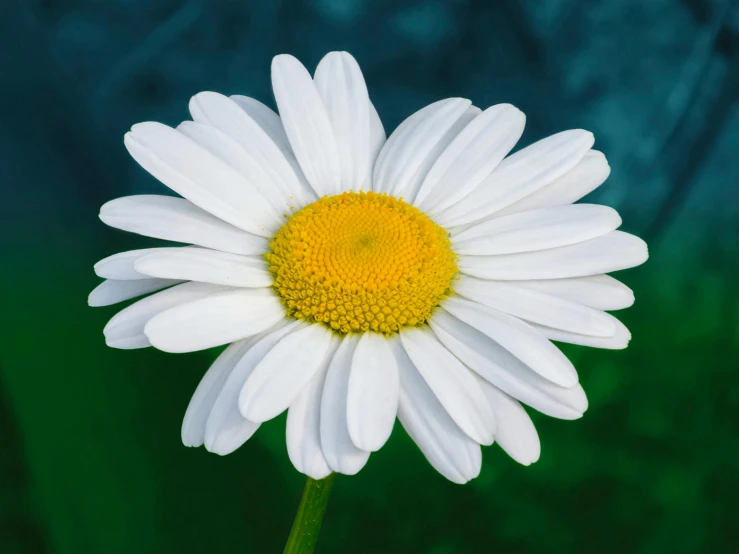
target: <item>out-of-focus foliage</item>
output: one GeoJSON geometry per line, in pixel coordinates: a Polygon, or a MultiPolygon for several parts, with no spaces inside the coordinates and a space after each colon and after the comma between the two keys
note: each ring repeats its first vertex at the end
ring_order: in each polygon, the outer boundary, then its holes
{"type": "Polygon", "coordinates": [[[482,475],[466,487],[453,486],[434,473],[401,428],[358,476],[337,479],[319,547],[321,553],[457,553],[461,552],[590,553],[724,553],[739,551],[736,499],[739,492],[739,163],[739,8],[733,0],[449,1],[350,0],[190,2],[127,0],[5,0],[0,8],[0,222],[0,299],[0,553],[77,554],[235,552],[280,552],[303,484],[284,452],[284,416],[267,424],[239,452],[224,458],[181,446],[178,428],[190,395],[216,352],[176,356],[150,350],[118,351],[105,347],[101,329],[117,308],[87,309],[86,295],[97,283],[91,264],[108,254],[152,243],[105,227],[96,219],[98,205],[116,196],[164,190],[126,155],[121,138],[131,124],[149,119],[175,124],[186,118],[188,97],[201,90],[251,95],[272,104],[268,68],[272,55],[289,51],[312,68],[327,50],[348,49],[363,66],[372,97],[389,131],[426,102],[461,95],[484,107],[497,102],[512,102],[529,115],[524,144],[573,126],[593,130],[613,169],[611,178],[591,199],[619,208],[628,230],[646,237],[652,250],[649,263],[620,277],[636,291],[637,305],[621,315],[635,337],[623,353],[568,347],[590,399],[590,409],[581,421],[563,422],[534,415],[542,440],[542,459],[529,469],[516,465],[495,446],[485,451],[482,475]]]}

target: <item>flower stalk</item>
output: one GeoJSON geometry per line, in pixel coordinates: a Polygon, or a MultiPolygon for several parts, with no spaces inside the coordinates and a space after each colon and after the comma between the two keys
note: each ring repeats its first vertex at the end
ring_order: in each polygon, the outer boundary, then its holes
{"type": "Polygon", "coordinates": [[[320,529],[330,493],[336,474],[333,473],[321,480],[315,480],[308,477],[298,509],[283,554],[309,554],[314,551],[320,529]]]}

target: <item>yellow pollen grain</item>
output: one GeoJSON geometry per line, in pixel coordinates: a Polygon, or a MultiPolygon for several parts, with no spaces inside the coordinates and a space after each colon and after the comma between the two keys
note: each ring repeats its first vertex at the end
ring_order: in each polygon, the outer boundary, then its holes
{"type": "Polygon", "coordinates": [[[324,323],[340,333],[371,331],[387,334],[399,331],[402,326],[417,326],[427,321],[433,309],[449,292],[451,280],[457,272],[456,259],[446,232],[420,211],[402,200],[383,194],[349,192],[339,195],[324,197],[294,213],[273,238],[267,258],[270,270],[274,276],[274,287],[291,317],[324,323]]]}

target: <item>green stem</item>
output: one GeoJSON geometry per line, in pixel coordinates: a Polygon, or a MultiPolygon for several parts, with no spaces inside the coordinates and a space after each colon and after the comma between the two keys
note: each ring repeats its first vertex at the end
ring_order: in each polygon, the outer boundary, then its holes
{"type": "Polygon", "coordinates": [[[283,554],[309,554],[314,551],[328,499],[336,474],[333,473],[321,480],[314,480],[308,477],[306,483],[298,510],[293,523],[283,554]]]}

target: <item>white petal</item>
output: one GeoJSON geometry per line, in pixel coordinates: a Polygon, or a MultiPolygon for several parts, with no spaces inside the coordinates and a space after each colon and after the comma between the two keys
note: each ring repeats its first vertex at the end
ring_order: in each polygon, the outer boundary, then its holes
{"type": "Polygon", "coordinates": [[[299,322],[284,319],[275,326],[248,340],[250,347],[236,363],[217,396],[206,422],[204,441],[205,447],[211,452],[223,455],[229,454],[238,448],[256,432],[260,424],[245,419],[241,414],[238,407],[238,397],[244,383],[256,366],[274,346],[280,340],[299,326],[299,322]]]}
{"type": "Polygon", "coordinates": [[[380,117],[373,104],[370,101],[370,162],[364,183],[363,190],[374,190],[372,179],[374,167],[379,154],[386,141],[386,134],[380,117]]]}
{"type": "Polygon", "coordinates": [[[543,250],[574,244],[602,236],[620,226],[621,218],[615,210],[606,206],[583,204],[576,204],[535,210],[493,219],[471,227],[453,236],[454,251],[459,255],[496,255],[543,250]]]}
{"type": "Polygon", "coordinates": [[[453,140],[437,159],[422,184],[415,198],[415,205],[427,213],[435,214],[454,204],[469,194],[492,172],[515,145],[523,131],[525,123],[525,115],[511,104],[499,104],[489,108],[473,119],[453,140]]]}
{"type": "Polygon", "coordinates": [[[262,103],[252,98],[233,94],[230,98],[254,120],[269,136],[282,153],[295,174],[297,181],[293,183],[291,175],[285,174],[285,181],[291,187],[295,187],[290,196],[301,206],[312,202],[317,198],[307,181],[291,147],[281,120],[278,114],[262,103]]]}
{"type": "Polygon", "coordinates": [[[521,320],[494,309],[457,297],[451,297],[443,302],[443,308],[457,318],[487,335],[541,376],[560,386],[570,387],[578,383],[577,371],[565,355],[539,332],[521,320]]]}
{"type": "Polygon", "coordinates": [[[88,296],[88,305],[94,307],[98,307],[111,305],[162,289],[182,282],[181,280],[167,279],[143,279],[139,280],[106,280],[99,284],[88,296]]]}
{"type": "Polygon", "coordinates": [[[146,324],[144,331],[152,345],[161,350],[176,353],[196,351],[232,342],[257,334],[274,325],[284,317],[284,309],[276,296],[268,289],[230,289],[167,310],[155,316],[146,324]]]}
{"type": "Polygon", "coordinates": [[[400,390],[398,412],[398,418],[408,434],[419,447],[432,466],[445,477],[454,483],[463,484],[479,475],[482,460],[480,446],[458,427],[449,415],[436,396],[413,364],[400,343],[396,340],[392,344],[398,367],[400,379],[400,390]]]}
{"type": "Polygon", "coordinates": [[[515,400],[494,386],[481,379],[481,386],[489,402],[498,422],[498,430],[496,434],[496,441],[510,457],[519,463],[527,466],[539,459],[541,447],[538,435],[531,419],[522,406],[515,400]]]}
{"type": "Polygon", "coordinates": [[[341,183],[341,168],[337,144],[329,116],[313,80],[308,72],[299,61],[292,56],[283,54],[275,57],[272,63],[272,82],[274,94],[283,124],[293,150],[306,178],[318,196],[338,194],[342,192],[341,183]]]}
{"type": "Polygon", "coordinates": [[[146,248],[118,253],[101,260],[94,265],[94,270],[97,275],[104,278],[118,280],[132,280],[149,279],[150,276],[137,272],[134,268],[134,263],[136,259],[143,255],[150,253],[159,251],[159,248],[146,248]]]}
{"type": "Polygon", "coordinates": [[[151,345],[144,333],[144,325],[153,317],[159,313],[178,305],[230,289],[226,287],[202,283],[188,282],[163,291],[138,301],[117,313],[107,324],[104,329],[104,333],[108,346],[124,349],[143,348],[151,345]]]}
{"type": "Polygon", "coordinates": [[[328,368],[321,398],[320,433],[322,450],[327,461],[332,470],[347,475],[355,475],[365,465],[369,457],[369,453],[356,447],[350,437],[347,425],[347,398],[352,359],[358,339],[357,334],[347,334],[343,339],[332,359],[328,368]]]}
{"type": "Polygon", "coordinates": [[[279,115],[270,108],[261,102],[253,98],[241,95],[233,95],[228,97],[243,110],[252,119],[256,122],[282,152],[286,157],[289,155],[294,156],[279,115]]]}
{"type": "Polygon", "coordinates": [[[462,200],[436,216],[436,221],[447,228],[479,221],[491,216],[502,209],[549,184],[575,167],[591,147],[594,141],[592,133],[581,130],[572,130],[559,133],[539,141],[509,156],[470,194],[462,200]]]}
{"type": "Polygon", "coordinates": [[[138,272],[155,277],[196,281],[238,287],[267,287],[272,285],[273,279],[269,271],[265,260],[200,248],[165,248],[155,252],[143,255],[135,261],[134,266],[138,272]]]}
{"type": "Polygon", "coordinates": [[[576,419],[582,416],[588,405],[586,396],[580,384],[570,388],[560,387],[543,378],[488,336],[454,317],[443,309],[438,309],[434,313],[430,326],[441,342],[460,360],[484,378],[518,400],[549,416],[564,419],[576,419]]]}
{"type": "Polygon", "coordinates": [[[328,366],[340,342],[338,338],[334,336],[328,355],[312,380],[289,406],[287,419],[286,436],[288,455],[295,468],[302,473],[314,479],[321,479],[330,474],[331,470],[321,448],[320,425],[321,401],[328,366]]]}
{"type": "MultiPolygon", "coordinates": [[[[194,141],[234,169],[267,199],[277,213],[284,214],[289,212],[288,192],[280,187],[262,167],[258,160],[253,157],[252,153],[241,146],[230,136],[216,128],[206,124],[190,121],[185,121],[178,126],[177,130],[194,141]]],[[[238,106],[233,108],[239,110],[238,106]]]]}
{"type": "Polygon", "coordinates": [[[469,100],[458,98],[451,98],[436,102],[416,112],[401,123],[388,139],[378,156],[373,175],[373,190],[404,198],[408,202],[412,202],[421,183],[438,157],[466,125],[479,113],[479,108],[466,113],[471,104],[469,100]]]}
{"type": "Polygon", "coordinates": [[[542,208],[572,204],[597,188],[607,179],[610,173],[610,168],[604,154],[595,150],[590,150],[574,168],[549,184],[524,197],[520,200],[497,212],[495,217],[542,208]]]}
{"type": "Polygon", "coordinates": [[[528,321],[572,332],[604,337],[611,336],[616,332],[611,316],[601,311],[527,288],[519,286],[518,282],[488,281],[462,275],[454,284],[454,291],[460,295],[480,304],[509,314],[528,321]]]}
{"type": "Polygon", "coordinates": [[[617,310],[629,307],[634,304],[634,294],[631,289],[619,281],[608,275],[594,275],[590,276],[558,279],[516,281],[508,281],[517,286],[559,297],[564,300],[581,304],[600,310],[617,310]]]}
{"type": "Polygon", "coordinates": [[[184,199],[166,196],[148,195],[140,195],[115,199],[101,206],[100,219],[109,226],[149,237],[184,243],[189,243],[235,254],[260,255],[268,251],[268,243],[266,239],[239,229],[215,217],[184,199]]]}
{"type": "Polygon", "coordinates": [[[131,131],[124,136],[124,142],[129,152],[140,165],[165,185],[213,215],[239,228],[260,236],[270,237],[279,227],[280,216],[259,191],[236,170],[183,134],[174,129],[155,122],[135,124],[131,131]]]}
{"type": "Polygon", "coordinates": [[[510,280],[553,279],[593,275],[635,267],[645,262],[648,257],[647,245],[641,238],[619,231],[613,231],[605,235],[580,243],[541,251],[493,256],[459,256],[458,267],[462,273],[485,279],[510,280]]]}
{"type": "Polygon", "coordinates": [[[611,318],[615,326],[615,331],[613,335],[609,337],[597,337],[590,335],[574,333],[558,329],[543,326],[536,324],[531,324],[550,340],[605,349],[612,349],[617,350],[626,348],[631,338],[631,335],[627,328],[618,320],[614,317],[607,314],[611,318]]]}
{"type": "Polygon", "coordinates": [[[330,349],[332,338],[331,330],[322,324],[308,324],[282,339],[260,362],[246,381],[239,396],[239,408],[243,416],[252,421],[263,422],[275,417],[285,410],[313,377],[327,358],[331,355],[330,349]]]}
{"type": "Polygon", "coordinates": [[[315,197],[300,175],[300,170],[296,171],[290,161],[294,157],[291,152],[285,153],[264,128],[232,99],[213,92],[204,92],[196,95],[190,101],[190,112],[195,121],[215,128],[227,135],[242,148],[248,159],[239,165],[242,170],[246,168],[253,184],[260,190],[267,188],[277,189],[284,197],[293,196],[300,203],[312,202],[315,197]],[[259,179],[266,181],[258,184],[259,179]]]}
{"type": "Polygon", "coordinates": [[[315,84],[327,112],[333,130],[339,157],[341,187],[343,191],[358,190],[365,180],[370,162],[370,104],[367,88],[360,68],[355,59],[346,52],[330,52],[321,60],[316,69],[314,77],[315,84]]]}
{"type": "Polygon", "coordinates": [[[495,419],[472,372],[448,351],[429,330],[422,328],[404,328],[400,334],[401,342],[408,356],[451,417],[469,437],[481,444],[492,444],[495,431],[495,419]]]}
{"type": "Polygon", "coordinates": [[[360,449],[373,452],[379,450],[390,436],[397,413],[399,382],[397,366],[387,338],[377,333],[367,332],[362,335],[353,354],[347,397],[347,426],[352,441],[360,449]]]}
{"type": "Polygon", "coordinates": [[[190,401],[184,417],[181,433],[183,445],[196,447],[204,444],[206,422],[217,398],[230,374],[235,366],[252,346],[254,342],[253,337],[233,343],[226,348],[211,366],[201,380],[190,401]]]}

